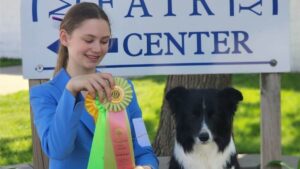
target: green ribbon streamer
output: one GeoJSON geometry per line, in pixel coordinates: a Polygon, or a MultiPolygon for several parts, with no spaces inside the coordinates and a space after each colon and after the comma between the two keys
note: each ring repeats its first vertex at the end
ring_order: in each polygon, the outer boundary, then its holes
{"type": "Polygon", "coordinates": [[[88,169],[104,169],[104,161],[105,145],[105,141],[106,125],[107,120],[106,119],[107,115],[107,111],[103,105],[99,102],[99,98],[97,96],[95,99],[95,104],[98,109],[98,117],[95,132],[92,145],[90,156],[89,158],[88,169]],[[100,113],[100,117],[99,115],[100,113]]]}

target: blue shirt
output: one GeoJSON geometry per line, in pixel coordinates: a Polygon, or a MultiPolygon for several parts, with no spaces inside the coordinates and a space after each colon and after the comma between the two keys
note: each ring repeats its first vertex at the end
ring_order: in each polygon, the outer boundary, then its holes
{"type": "MultiPolygon", "coordinates": [[[[45,154],[49,157],[50,169],[83,169],[87,168],[91,146],[94,134],[95,126],[92,116],[85,109],[83,96],[80,94],[75,98],[65,87],[70,78],[70,77],[64,68],[51,80],[43,84],[31,88],[30,93],[30,101],[34,116],[34,123],[41,142],[41,146],[45,154]]],[[[147,131],[139,129],[141,125],[135,125],[133,121],[143,121],[141,120],[136,120],[142,118],[141,111],[138,105],[132,82],[129,82],[133,90],[133,97],[131,102],[127,108],[128,117],[130,125],[136,165],[149,165],[154,169],[158,169],[158,161],[150,144],[145,144],[145,135],[148,139],[147,131]],[[138,136],[142,136],[143,138],[136,137],[139,132],[138,136]]],[[[142,123],[142,127],[144,127],[144,123],[142,123]]]]}

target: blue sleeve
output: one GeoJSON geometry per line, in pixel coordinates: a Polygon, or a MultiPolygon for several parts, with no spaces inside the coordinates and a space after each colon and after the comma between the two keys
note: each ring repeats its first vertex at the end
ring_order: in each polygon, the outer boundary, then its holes
{"type": "Polygon", "coordinates": [[[65,89],[62,93],[57,91],[56,87],[51,87],[51,85],[42,85],[34,87],[30,90],[30,101],[31,107],[33,111],[34,117],[34,123],[36,127],[41,143],[42,148],[45,153],[49,158],[58,159],[64,159],[67,155],[71,153],[74,147],[75,140],[81,114],[80,111],[76,111],[76,99],[69,91],[65,89]]]}
{"type": "Polygon", "coordinates": [[[151,146],[146,129],[145,128],[144,122],[142,119],[142,113],[137,101],[137,100],[133,85],[131,81],[129,81],[133,91],[133,97],[131,102],[129,106],[128,107],[128,112],[130,121],[132,137],[133,141],[133,145],[135,157],[136,165],[147,165],[152,167],[152,169],[158,169],[158,160],[151,146]],[[137,135],[140,131],[145,133],[141,133],[137,135]],[[135,124],[139,122],[139,125],[135,124]],[[139,138],[139,137],[143,137],[144,138],[139,138]]]}

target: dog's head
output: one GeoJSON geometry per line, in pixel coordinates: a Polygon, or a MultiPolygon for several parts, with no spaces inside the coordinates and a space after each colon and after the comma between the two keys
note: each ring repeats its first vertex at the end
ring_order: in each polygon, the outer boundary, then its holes
{"type": "Polygon", "coordinates": [[[233,88],[226,88],[222,90],[212,89],[187,89],[183,87],[177,87],[167,92],[166,98],[169,104],[171,110],[175,118],[176,126],[176,139],[183,147],[185,151],[192,151],[194,144],[207,144],[211,142],[215,142],[221,150],[224,149],[231,139],[233,118],[238,104],[243,98],[242,93],[233,88]]]}

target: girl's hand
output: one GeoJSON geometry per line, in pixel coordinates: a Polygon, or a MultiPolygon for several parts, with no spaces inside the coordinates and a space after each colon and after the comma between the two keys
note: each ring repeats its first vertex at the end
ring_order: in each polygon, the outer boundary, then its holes
{"type": "Polygon", "coordinates": [[[151,169],[151,167],[149,166],[137,166],[133,169],[151,169]]]}
{"type": "Polygon", "coordinates": [[[99,100],[103,101],[105,97],[105,94],[109,101],[110,99],[111,101],[111,90],[115,85],[115,83],[111,74],[107,73],[94,73],[92,74],[82,75],[71,78],[65,87],[73,94],[71,95],[76,96],[79,92],[83,91],[87,91],[89,93],[95,98],[97,93],[98,94],[99,100]]]}

